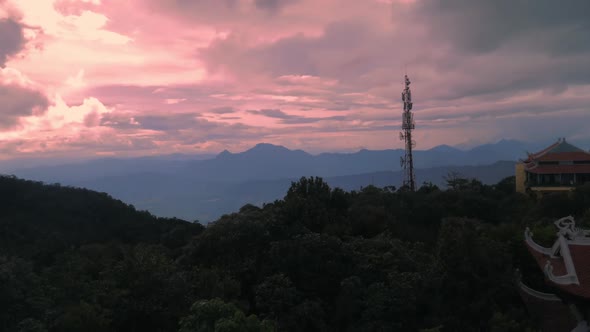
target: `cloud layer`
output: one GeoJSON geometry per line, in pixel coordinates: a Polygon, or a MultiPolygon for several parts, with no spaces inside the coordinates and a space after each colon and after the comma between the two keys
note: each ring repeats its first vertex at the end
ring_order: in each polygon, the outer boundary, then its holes
{"type": "Polygon", "coordinates": [[[220,1],[108,0],[5,0],[0,2],[0,104],[5,105],[0,116],[0,140],[2,159],[33,153],[37,155],[135,155],[180,152],[190,153],[241,150],[262,141],[313,151],[396,148],[403,146],[396,139],[401,117],[400,95],[403,75],[407,72],[413,82],[418,148],[427,148],[440,144],[478,144],[506,138],[526,140],[548,140],[564,136],[589,148],[590,136],[588,128],[590,97],[590,3],[585,0],[574,0],[563,3],[547,0],[502,0],[490,2],[463,0],[224,0],[220,1]]]}
{"type": "Polygon", "coordinates": [[[17,21],[12,18],[0,18],[0,66],[4,67],[5,63],[9,56],[11,56],[19,52],[23,48],[24,44],[24,40],[23,29],[21,25],[17,21]]]}

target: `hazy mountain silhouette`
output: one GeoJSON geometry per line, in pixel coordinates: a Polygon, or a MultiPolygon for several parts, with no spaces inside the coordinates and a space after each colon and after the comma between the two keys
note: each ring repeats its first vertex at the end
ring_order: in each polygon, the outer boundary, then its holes
{"type": "MultiPolygon", "coordinates": [[[[9,174],[13,174],[26,179],[31,179],[54,183],[55,182],[62,182],[67,183],[73,181],[82,181],[104,176],[112,176],[133,174],[141,172],[151,172],[167,174],[173,174],[186,167],[186,164],[190,162],[197,162],[201,160],[214,158],[215,155],[194,155],[172,154],[174,155],[151,156],[132,158],[104,158],[68,163],[57,164],[53,159],[49,165],[41,165],[33,167],[25,167],[18,168],[10,164],[10,167],[3,167],[3,173],[9,174]]],[[[28,165],[27,161],[20,164],[28,165]]]]}
{"type": "MultiPolygon", "coordinates": [[[[399,159],[405,154],[402,149],[373,151],[364,149],[354,153],[324,153],[317,155],[312,155],[301,150],[290,150],[284,147],[267,144],[259,144],[249,150],[238,153],[222,152],[216,158],[189,163],[183,172],[189,174],[195,179],[233,181],[274,179],[287,177],[314,176],[330,177],[390,170],[395,171],[400,169],[399,159]]],[[[443,166],[481,165],[494,163],[499,160],[515,160],[526,155],[526,144],[516,141],[501,141],[496,144],[491,144],[464,151],[443,145],[424,151],[419,150],[415,151],[415,167],[420,168],[429,168],[443,166]]]]}
{"type": "MultiPolygon", "coordinates": [[[[179,175],[196,180],[235,181],[271,179],[316,175],[325,177],[357,174],[390,170],[395,171],[400,169],[399,159],[404,153],[402,149],[390,150],[363,150],[353,153],[325,153],[313,155],[301,150],[290,150],[285,147],[262,143],[246,151],[238,153],[224,151],[217,155],[173,155],[130,158],[104,158],[74,163],[26,168],[13,168],[3,172],[21,177],[53,183],[57,182],[68,184],[93,180],[104,177],[121,176],[142,173],[168,174],[179,175]]],[[[440,166],[489,164],[499,160],[515,160],[525,154],[524,143],[515,142],[508,145],[502,141],[497,144],[465,151],[442,145],[429,150],[415,150],[415,165],[419,168],[427,168],[440,166]]]]}
{"type": "MultiPolygon", "coordinates": [[[[299,177],[289,177],[273,179],[247,179],[240,181],[197,180],[182,176],[147,173],[126,176],[106,177],[90,181],[76,183],[76,185],[108,193],[117,198],[130,203],[140,209],[146,209],[159,216],[174,216],[189,220],[211,221],[223,214],[238,210],[242,206],[248,203],[258,205],[282,198],[292,181],[296,181],[299,177]]],[[[451,172],[456,172],[465,177],[476,178],[487,184],[493,184],[514,173],[514,161],[501,161],[490,165],[472,166],[446,166],[417,170],[417,183],[429,182],[444,187],[445,183],[444,177],[451,172]]],[[[325,177],[326,182],[332,186],[350,190],[357,190],[367,185],[400,187],[402,179],[402,171],[382,171],[367,173],[341,176],[325,177]]]]}
{"type": "MultiPolygon", "coordinates": [[[[101,177],[127,175],[141,173],[150,173],[182,175],[196,180],[239,181],[258,179],[271,179],[312,175],[326,177],[366,173],[390,170],[395,171],[400,169],[399,159],[404,153],[403,149],[387,150],[363,150],[353,153],[324,153],[313,155],[301,150],[291,150],[284,147],[265,143],[261,143],[244,152],[232,153],[226,150],[216,155],[173,155],[132,158],[105,158],[61,165],[13,168],[4,172],[22,177],[49,182],[64,182],[92,180],[101,177]]],[[[429,168],[441,166],[474,165],[490,164],[499,160],[515,160],[526,155],[526,150],[535,151],[529,144],[517,141],[503,140],[497,143],[482,145],[467,151],[461,150],[445,145],[440,145],[429,150],[415,150],[415,160],[416,168],[429,168]]]]}
{"type": "MultiPolygon", "coordinates": [[[[176,216],[191,220],[211,221],[222,214],[236,210],[246,203],[259,204],[281,198],[292,181],[304,176],[322,176],[329,184],[350,190],[371,184],[378,186],[393,185],[399,187],[402,177],[400,170],[399,159],[404,153],[402,149],[373,151],[364,149],[354,153],[324,153],[313,155],[301,150],[291,150],[284,147],[265,143],[261,143],[246,151],[237,153],[224,151],[215,156],[172,155],[122,159],[106,158],[65,165],[16,169],[8,173],[24,178],[87,188],[104,192],[161,216],[176,216]]],[[[444,176],[451,171],[456,171],[468,177],[475,177],[486,183],[495,183],[504,177],[512,175],[514,161],[533,149],[523,142],[504,140],[494,144],[487,144],[465,151],[446,145],[440,145],[429,150],[415,152],[418,185],[425,181],[441,185],[444,176]],[[508,161],[498,163],[499,159],[508,161]]]]}

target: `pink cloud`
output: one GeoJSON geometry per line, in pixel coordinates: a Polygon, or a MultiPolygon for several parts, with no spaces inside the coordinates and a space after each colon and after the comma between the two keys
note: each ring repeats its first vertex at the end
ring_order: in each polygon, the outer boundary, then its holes
{"type": "Polygon", "coordinates": [[[45,95],[39,91],[37,87],[26,79],[18,71],[8,68],[0,69],[0,103],[1,107],[0,120],[0,128],[12,128],[19,124],[19,118],[23,116],[27,116],[31,115],[36,116],[43,114],[49,103],[45,95]]]}
{"type": "Polygon", "coordinates": [[[19,153],[64,154],[152,154],[173,152],[240,150],[262,141],[313,151],[354,149],[360,146],[376,149],[402,147],[396,139],[401,116],[400,94],[403,74],[407,70],[413,82],[419,148],[473,141],[485,142],[501,138],[542,139],[535,129],[551,123],[565,135],[590,140],[580,122],[584,118],[590,86],[590,42],[585,19],[586,2],[575,0],[570,8],[532,8],[536,16],[521,20],[529,7],[506,0],[497,3],[510,14],[500,17],[485,4],[464,0],[383,1],[329,0],[208,0],[202,1],[116,0],[21,0],[0,2],[0,40],[0,64],[5,65],[0,91],[6,91],[0,100],[11,109],[0,115],[0,135],[5,159],[19,153]]]}

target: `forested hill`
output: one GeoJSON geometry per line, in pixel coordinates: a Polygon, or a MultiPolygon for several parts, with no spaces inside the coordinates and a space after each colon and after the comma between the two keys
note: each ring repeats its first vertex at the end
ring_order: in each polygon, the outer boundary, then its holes
{"type": "Polygon", "coordinates": [[[90,243],[105,242],[114,242],[134,244],[139,243],[157,244],[162,243],[171,244],[179,239],[171,238],[185,232],[187,238],[203,229],[202,225],[189,223],[178,219],[156,218],[147,212],[137,211],[134,207],[112,198],[106,194],[83,189],[64,187],[57,185],[45,185],[39,182],[21,180],[11,176],[0,176],[0,218],[1,222],[0,247],[3,252],[14,253],[33,259],[44,257],[50,257],[53,253],[90,243]]]}
{"type": "Polygon", "coordinates": [[[513,178],[508,178],[495,185],[484,185],[476,180],[449,178],[447,191],[426,184],[416,192],[369,186],[359,191],[348,192],[328,186],[321,178],[303,178],[293,183],[284,198],[259,208],[249,204],[205,227],[175,219],[154,218],[106,195],[84,190],[1,177],[0,244],[0,331],[397,331],[523,331],[534,327],[521,303],[513,278],[517,266],[530,286],[543,290],[542,275],[523,247],[523,229],[531,226],[540,242],[544,235],[553,236],[552,219],[573,214],[582,225],[590,220],[590,187],[577,188],[572,194],[554,194],[539,200],[515,193],[513,178]]]}

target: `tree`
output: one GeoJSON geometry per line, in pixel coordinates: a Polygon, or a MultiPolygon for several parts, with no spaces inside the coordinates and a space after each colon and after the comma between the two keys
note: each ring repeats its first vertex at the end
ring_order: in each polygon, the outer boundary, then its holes
{"type": "Polygon", "coordinates": [[[528,285],[544,285],[543,276],[522,242],[525,223],[533,229],[535,239],[545,246],[551,246],[555,236],[552,215],[574,214],[578,222],[590,222],[590,187],[581,187],[570,193],[537,200],[509,191],[511,179],[505,179],[492,187],[472,179],[461,180],[457,174],[446,191],[427,183],[415,192],[368,186],[359,191],[347,192],[337,188],[332,189],[320,178],[303,178],[293,184],[284,199],[258,207],[246,203],[238,212],[226,215],[205,227],[174,219],[155,218],[102,194],[89,191],[0,177],[0,197],[4,207],[0,212],[0,303],[0,330],[33,332],[86,330],[91,331],[275,331],[428,331],[524,331],[531,325],[512,280],[514,267],[520,267],[528,285]]]}
{"type": "Polygon", "coordinates": [[[297,290],[287,276],[283,274],[275,274],[265,279],[264,282],[256,287],[256,304],[257,310],[265,316],[279,322],[279,326],[282,326],[284,318],[292,307],[294,307],[299,301],[299,295],[297,290]]]}
{"type": "Polygon", "coordinates": [[[59,331],[70,332],[83,331],[96,332],[111,331],[110,322],[111,324],[110,313],[106,310],[98,305],[81,301],[79,304],[68,307],[64,313],[58,318],[54,324],[55,328],[59,331]]]}
{"type": "Polygon", "coordinates": [[[499,181],[494,187],[497,190],[504,194],[511,194],[515,192],[516,188],[515,176],[509,176],[499,181]]]}
{"type": "Polygon", "coordinates": [[[256,316],[252,315],[246,317],[242,311],[232,304],[223,302],[220,298],[219,299],[203,300],[195,302],[191,307],[189,314],[181,319],[179,332],[238,332],[242,331],[247,332],[270,332],[274,330],[272,323],[266,321],[260,322],[256,316]]]}
{"type": "MultiPolygon", "coordinates": [[[[445,329],[456,330],[468,330],[470,326],[477,326],[482,322],[488,322],[494,313],[494,308],[488,304],[498,300],[506,303],[518,303],[519,298],[513,280],[513,269],[508,245],[493,238],[493,234],[489,232],[490,226],[477,220],[461,218],[447,218],[443,222],[436,248],[437,260],[442,269],[442,284],[435,300],[443,307],[436,309],[442,317],[445,329]]],[[[511,310],[510,306],[506,306],[506,311],[511,310]]]]}
{"type": "Polygon", "coordinates": [[[439,191],[440,190],[438,186],[435,185],[431,182],[426,182],[426,180],[418,190],[418,192],[423,194],[427,194],[431,193],[435,191],[439,191]]]}
{"type": "Polygon", "coordinates": [[[41,319],[43,316],[43,312],[51,307],[50,301],[44,297],[42,286],[42,282],[39,276],[35,274],[32,263],[21,258],[15,257],[6,257],[0,256],[0,308],[4,308],[0,312],[0,329],[5,330],[9,330],[13,328],[24,319],[41,319]]]}
{"type": "Polygon", "coordinates": [[[340,330],[346,330],[346,328],[352,326],[358,322],[364,305],[363,298],[366,290],[361,279],[357,276],[352,276],[342,280],[340,284],[340,292],[335,302],[335,313],[333,319],[333,325],[340,330]]]}
{"type": "Polygon", "coordinates": [[[31,318],[27,318],[19,323],[16,329],[16,331],[21,332],[46,332],[48,331],[44,323],[38,320],[31,318]]]}
{"type": "Polygon", "coordinates": [[[228,274],[227,271],[215,268],[194,267],[191,273],[191,282],[195,296],[202,299],[208,299],[219,298],[225,301],[240,297],[240,282],[228,274]]]}
{"type": "Polygon", "coordinates": [[[284,199],[285,203],[285,211],[287,220],[291,222],[299,222],[314,232],[321,232],[329,222],[329,213],[328,209],[331,198],[331,188],[319,177],[313,177],[309,178],[303,177],[297,182],[293,182],[284,199]]]}
{"type": "Polygon", "coordinates": [[[450,171],[444,178],[446,182],[447,186],[450,190],[459,191],[474,191],[478,192],[482,189],[483,185],[479,180],[475,179],[471,179],[463,177],[459,172],[450,171]]]}

